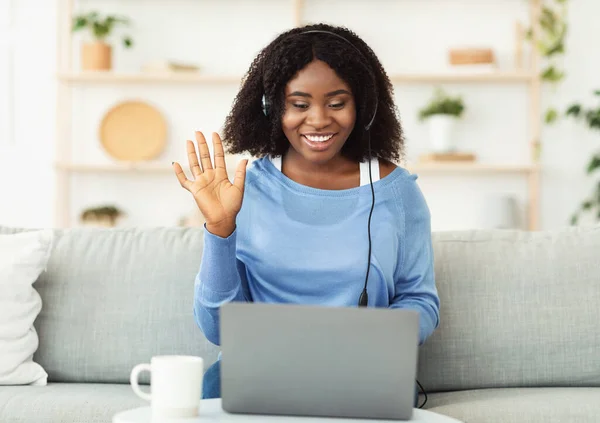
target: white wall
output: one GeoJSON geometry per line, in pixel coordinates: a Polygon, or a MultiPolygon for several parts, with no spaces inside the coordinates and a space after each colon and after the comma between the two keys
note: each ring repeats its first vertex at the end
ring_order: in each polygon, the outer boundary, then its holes
{"type": "Polygon", "coordinates": [[[0,225],[31,226],[49,226],[53,224],[53,169],[51,165],[53,151],[55,115],[55,56],[56,48],[55,2],[40,0],[0,0],[0,33],[4,42],[0,44],[0,68],[6,69],[11,66],[13,98],[9,99],[6,79],[9,73],[0,71],[0,96],[2,103],[11,108],[9,116],[11,120],[9,127],[0,128],[0,225]],[[6,54],[10,47],[13,54],[6,54]],[[12,56],[11,64],[5,63],[12,56]]]}
{"type": "MultiPolygon", "coordinates": [[[[526,0],[403,0],[394,2],[382,0],[306,1],[307,20],[345,24],[365,38],[379,56],[388,72],[444,70],[447,48],[459,44],[491,45],[497,51],[501,68],[511,69],[512,64],[513,30],[515,18],[527,19],[526,0]]],[[[145,61],[163,58],[197,62],[208,73],[243,74],[256,52],[279,32],[293,25],[291,2],[276,0],[179,0],[173,1],[141,0],[126,2],[114,0],[81,0],[81,10],[96,9],[127,14],[136,22],[132,33],[137,46],[130,52],[117,46],[114,59],[115,71],[135,71],[145,61]]],[[[14,140],[0,139],[0,225],[47,226],[53,223],[54,182],[52,166],[55,99],[55,3],[42,0],[18,0],[13,22],[18,33],[15,60],[15,85],[14,140]]],[[[192,86],[98,85],[76,89],[73,98],[77,106],[73,121],[74,153],[79,160],[110,162],[98,142],[97,129],[104,112],[119,101],[139,97],[158,106],[170,123],[170,144],[160,160],[165,163],[184,159],[184,141],[193,135],[193,129],[219,130],[236,91],[236,86],[192,86]]],[[[449,92],[463,94],[468,108],[459,132],[462,147],[475,150],[482,160],[528,160],[527,90],[523,84],[505,85],[447,85],[449,92]]],[[[73,179],[73,218],[86,206],[113,200],[129,213],[128,225],[173,225],[181,215],[194,209],[189,194],[181,189],[170,174],[129,177],[124,175],[80,175],[73,179]]],[[[547,229],[566,225],[572,211],[592,186],[582,171],[593,148],[600,146],[598,136],[568,121],[544,130],[541,227],[547,229]]],[[[419,180],[432,210],[434,230],[482,227],[490,194],[505,193],[515,195],[523,207],[527,192],[524,176],[481,176],[474,180],[455,175],[421,175],[419,180]]],[[[600,30],[594,19],[600,12],[600,3],[593,0],[570,2],[570,32],[564,64],[568,77],[556,92],[545,92],[543,105],[554,103],[563,107],[573,100],[588,98],[592,90],[599,87],[600,52],[588,48],[590,40],[599,38],[600,30]]],[[[407,138],[410,159],[427,149],[427,131],[416,119],[416,112],[430,96],[432,87],[425,85],[396,85],[395,94],[407,138]]],[[[80,37],[76,38],[74,62],[77,66],[80,37]]]]}

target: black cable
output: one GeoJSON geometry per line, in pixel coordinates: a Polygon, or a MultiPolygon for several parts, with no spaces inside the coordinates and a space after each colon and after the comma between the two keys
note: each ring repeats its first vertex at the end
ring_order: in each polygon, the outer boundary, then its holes
{"type": "Polygon", "coordinates": [[[424,400],[423,404],[417,407],[420,409],[423,408],[425,404],[426,404],[428,399],[427,394],[423,387],[417,379],[416,382],[420,388],[425,397],[424,400]]]}
{"type": "Polygon", "coordinates": [[[370,269],[371,261],[371,251],[372,247],[371,240],[371,219],[375,203],[375,197],[372,178],[371,165],[371,150],[370,135],[370,131],[367,131],[368,148],[369,172],[369,177],[371,189],[372,197],[372,202],[368,220],[368,261],[364,287],[359,299],[359,307],[366,307],[368,304],[368,295],[367,290],[368,278],[370,269]]]}
{"type": "MultiPolygon", "coordinates": [[[[371,154],[370,131],[367,131],[369,170],[369,175],[372,197],[372,202],[368,220],[368,262],[365,281],[364,287],[359,299],[359,307],[366,307],[368,304],[368,299],[367,286],[371,260],[371,251],[372,247],[371,238],[371,220],[375,202],[375,197],[372,176],[371,160],[372,162],[371,154]]],[[[420,382],[416,380],[417,383],[425,397],[424,402],[417,408],[422,409],[428,400],[427,394],[420,382]]]]}

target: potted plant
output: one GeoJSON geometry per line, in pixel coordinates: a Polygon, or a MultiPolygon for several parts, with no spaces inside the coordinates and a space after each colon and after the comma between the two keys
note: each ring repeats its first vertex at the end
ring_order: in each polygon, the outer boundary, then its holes
{"type": "MultiPolygon", "coordinates": [[[[599,149],[591,157],[587,165],[586,171],[588,175],[595,175],[599,176],[595,182],[593,190],[590,194],[580,205],[577,211],[572,215],[571,222],[574,225],[578,223],[580,218],[583,213],[587,213],[592,214],[594,220],[600,221],[600,149],[599,149]]],[[[566,115],[581,121],[592,130],[600,131],[600,104],[596,107],[591,107],[585,108],[579,103],[574,103],[566,110],[566,115]]],[[[600,89],[594,92],[595,96],[600,97],[600,89]]]]}
{"type": "Polygon", "coordinates": [[[104,206],[92,207],[83,210],[80,216],[80,221],[84,226],[103,227],[111,228],[117,226],[119,219],[125,216],[125,213],[117,207],[112,205],[108,205],[104,206]]]}
{"type": "Polygon", "coordinates": [[[419,111],[419,120],[428,122],[433,151],[437,153],[449,153],[455,151],[456,149],[452,136],[455,124],[462,117],[465,107],[461,97],[451,97],[442,89],[438,87],[435,90],[433,96],[426,106],[419,111]]]}
{"type": "MultiPolygon", "coordinates": [[[[126,18],[113,15],[102,17],[99,13],[94,11],[87,14],[81,14],[74,17],[72,31],[77,32],[88,28],[93,40],[82,43],[81,58],[82,70],[110,70],[112,67],[112,47],[105,41],[118,25],[128,25],[130,21],[126,18]]],[[[124,48],[129,48],[133,45],[132,40],[129,36],[123,36],[122,40],[124,48]]]]}

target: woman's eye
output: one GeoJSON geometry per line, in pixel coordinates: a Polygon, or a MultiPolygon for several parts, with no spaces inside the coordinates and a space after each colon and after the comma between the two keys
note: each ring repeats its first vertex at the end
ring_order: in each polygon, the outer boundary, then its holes
{"type": "Polygon", "coordinates": [[[344,103],[333,103],[335,104],[331,104],[330,107],[336,109],[342,108],[344,105],[344,103]]]}
{"type": "Polygon", "coordinates": [[[300,109],[305,109],[309,106],[305,104],[301,104],[297,103],[298,104],[293,104],[294,107],[300,109]]]}

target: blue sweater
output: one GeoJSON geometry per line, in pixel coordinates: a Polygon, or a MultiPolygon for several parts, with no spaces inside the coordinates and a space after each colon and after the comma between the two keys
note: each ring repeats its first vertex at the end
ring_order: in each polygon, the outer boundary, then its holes
{"type": "MultiPolygon", "coordinates": [[[[286,177],[265,157],[252,162],[247,171],[243,204],[237,219],[235,231],[225,239],[205,230],[203,255],[194,290],[194,315],[197,323],[209,341],[219,346],[219,307],[229,301],[313,304],[329,306],[356,307],[363,288],[366,274],[368,246],[367,224],[372,198],[370,185],[342,190],[325,190],[304,186],[286,177]]],[[[368,285],[369,306],[416,309],[420,316],[419,344],[423,343],[439,324],[439,300],[435,286],[429,210],[414,176],[398,166],[392,173],[374,183],[376,201],[371,222],[372,254],[368,285]]]]}

